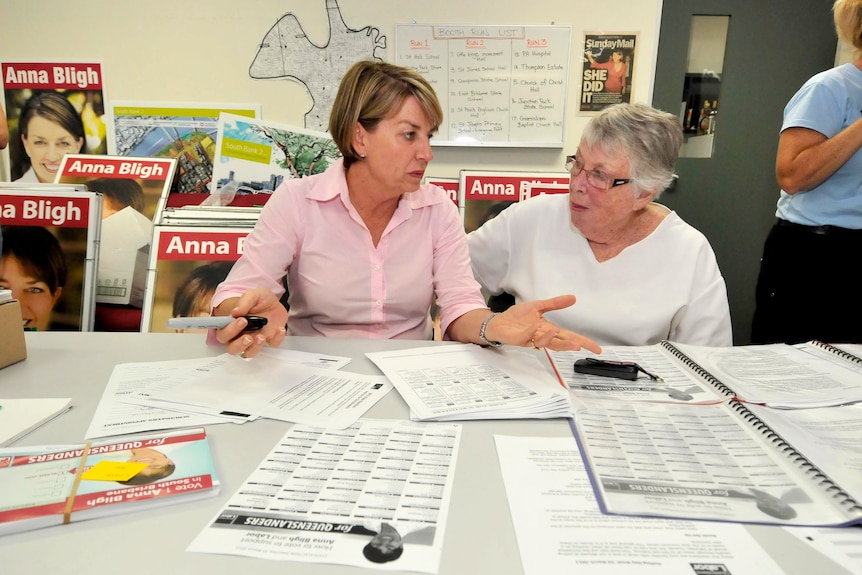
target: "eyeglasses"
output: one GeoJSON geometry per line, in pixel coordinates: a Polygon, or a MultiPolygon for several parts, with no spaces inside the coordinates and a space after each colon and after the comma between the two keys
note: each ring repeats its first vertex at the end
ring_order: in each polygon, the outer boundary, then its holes
{"type": "MultiPolygon", "coordinates": [[[[585,173],[587,182],[596,189],[606,190],[632,182],[631,178],[625,179],[613,178],[602,172],[597,170],[586,170],[585,173]]],[[[577,161],[576,155],[567,156],[566,169],[570,172],[571,176],[578,176],[584,169],[584,164],[577,161]]]]}

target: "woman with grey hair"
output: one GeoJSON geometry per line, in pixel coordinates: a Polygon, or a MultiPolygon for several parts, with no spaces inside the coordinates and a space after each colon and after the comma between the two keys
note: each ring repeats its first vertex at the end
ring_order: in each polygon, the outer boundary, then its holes
{"type": "Polygon", "coordinates": [[[604,345],[644,346],[666,339],[683,343],[712,346],[732,346],[731,322],[725,282],[707,238],[673,211],[655,201],[673,180],[673,171],[683,136],[677,117],[640,103],[612,105],[589,120],[575,153],[567,158],[570,175],[569,194],[541,195],[513,205],[467,236],[474,275],[488,294],[510,293],[517,302],[539,299],[555,293],[577,293],[578,305],[546,313],[547,318],[558,325],[576,331],[604,345]]]}

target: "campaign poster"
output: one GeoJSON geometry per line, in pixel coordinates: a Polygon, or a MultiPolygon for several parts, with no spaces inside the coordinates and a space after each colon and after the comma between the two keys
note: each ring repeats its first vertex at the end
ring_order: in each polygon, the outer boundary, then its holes
{"type": "Polygon", "coordinates": [[[95,284],[95,269],[102,200],[94,193],[67,187],[50,190],[34,188],[4,188],[0,185],[0,228],[3,238],[3,252],[0,258],[0,289],[9,289],[21,305],[24,331],[91,331],[93,324],[95,284]]]}
{"type": "MultiPolygon", "coordinates": [[[[91,191],[100,193],[103,201],[100,243],[100,255],[96,301],[101,304],[129,305],[139,309],[143,307],[149,252],[153,230],[153,222],[159,203],[168,193],[178,160],[170,158],[130,158],[122,156],[97,156],[68,154],[62,159],[55,183],[84,185],[91,191]]],[[[102,307],[103,314],[113,315],[120,312],[102,307]]]]}
{"type": "Polygon", "coordinates": [[[251,228],[161,226],[155,226],[147,289],[150,298],[145,304],[142,331],[172,333],[177,331],[167,326],[167,320],[172,317],[185,316],[210,316],[210,301],[218,284],[225,280],[234,263],[242,254],[244,242],[251,228]]]}
{"type": "Polygon", "coordinates": [[[106,128],[104,120],[106,101],[101,63],[61,62],[5,62],[1,65],[6,114],[10,138],[5,165],[9,167],[9,174],[0,174],[2,180],[44,184],[53,182],[63,156],[68,153],[92,154],[103,155],[107,153],[106,128]]]}
{"type": "Polygon", "coordinates": [[[568,185],[570,175],[566,172],[555,173],[527,172],[506,172],[461,170],[459,187],[462,198],[461,204],[464,210],[464,219],[465,231],[469,233],[477,229],[512,204],[532,197],[528,186],[536,184],[559,184],[568,185]]]}

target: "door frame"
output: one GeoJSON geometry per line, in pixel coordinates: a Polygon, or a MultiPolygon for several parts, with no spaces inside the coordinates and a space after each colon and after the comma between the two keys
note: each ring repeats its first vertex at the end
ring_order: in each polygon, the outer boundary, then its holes
{"type": "Polygon", "coordinates": [[[663,194],[659,201],[677,212],[683,219],[706,235],[714,250],[728,289],[735,345],[749,344],[755,289],[763,243],[775,219],[775,207],[779,192],[774,169],[778,138],[784,107],[791,97],[810,76],[834,65],[837,43],[831,11],[833,0],[681,0],[663,0],[652,99],[653,106],[679,115],[687,62],[691,17],[695,15],[730,15],[715,133],[713,156],[709,158],[680,158],[675,169],[679,177],[674,187],[663,194]]]}

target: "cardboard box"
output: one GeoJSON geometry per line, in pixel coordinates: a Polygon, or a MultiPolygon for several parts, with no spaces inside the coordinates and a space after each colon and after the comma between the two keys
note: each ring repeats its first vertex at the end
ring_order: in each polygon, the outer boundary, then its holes
{"type": "Polygon", "coordinates": [[[0,302],[0,368],[22,361],[27,358],[20,303],[16,300],[11,299],[0,302]]]}

